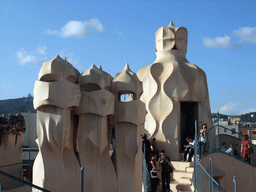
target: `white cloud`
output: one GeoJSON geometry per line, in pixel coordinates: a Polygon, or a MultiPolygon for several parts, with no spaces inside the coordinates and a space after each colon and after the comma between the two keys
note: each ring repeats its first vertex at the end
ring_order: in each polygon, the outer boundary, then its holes
{"type": "Polygon", "coordinates": [[[22,48],[16,53],[19,64],[23,65],[34,64],[38,64],[44,60],[45,60],[48,58],[42,55],[45,55],[46,53],[47,46],[45,45],[39,45],[36,50],[37,51],[33,51],[30,53],[28,53],[22,48]]]}
{"type": "Polygon", "coordinates": [[[252,48],[247,46],[249,44],[256,44],[256,29],[254,26],[253,28],[247,27],[243,27],[241,28],[236,30],[231,33],[233,34],[229,36],[227,35],[223,36],[225,37],[217,37],[213,39],[208,37],[204,37],[203,40],[203,44],[208,47],[223,49],[237,50],[241,50],[240,51],[247,49],[245,48],[252,48]],[[243,48],[241,47],[246,46],[243,48]]]}
{"type": "Polygon", "coordinates": [[[251,43],[256,44],[256,29],[255,27],[251,28],[249,27],[243,27],[243,28],[235,30],[233,33],[234,37],[239,38],[238,42],[241,43],[251,43]]]}
{"type": "Polygon", "coordinates": [[[237,112],[240,108],[242,106],[238,103],[229,103],[227,104],[226,104],[222,107],[220,108],[219,112],[225,114],[237,114],[237,112]]]}
{"type": "Polygon", "coordinates": [[[42,55],[46,54],[46,52],[47,46],[45,45],[41,45],[37,48],[37,52],[40,54],[44,54],[42,55]]]}
{"type": "Polygon", "coordinates": [[[18,62],[22,65],[24,65],[36,63],[36,57],[34,55],[30,55],[26,53],[22,48],[21,50],[17,52],[17,56],[18,62]]]}
{"type": "Polygon", "coordinates": [[[235,49],[236,47],[235,45],[231,43],[231,37],[226,35],[223,37],[217,37],[214,39],[209,38],[207,37],[203,38],[203,44],[208,47],[218,48],[223,49],[235,49]]]}
{"type": "Polygon", "coordinates": [[[229,103],[227,104],[226,104],[218,110],[211,109],[211,113],[217,113],[219,110],[219,113],[227,115],[239,115],[248,113],[252,112],[256,112],[256,108],[251,108],[245,109],[247,108],[243,105],[239,103],[229,103]]]}
{"type": "Polygon", "coordinates": [[[54,34],[63,37],[83,37],[90,33],[104,33],[104,29],[102,24],[100,23],[98,19],[90,19],[92,20],[81,22],[83,21],[70,21],[59,30],[61,31],[53,30],[48,30],[47,33],[52,34],[54,34]]]}
{"type": "Polygon", "coordinates": [[[244,110],[240,113],[243,114],[244,114],[252,112],[256,112],[256,109],[252,108],[249,109],[245,110],[244,110]]]}

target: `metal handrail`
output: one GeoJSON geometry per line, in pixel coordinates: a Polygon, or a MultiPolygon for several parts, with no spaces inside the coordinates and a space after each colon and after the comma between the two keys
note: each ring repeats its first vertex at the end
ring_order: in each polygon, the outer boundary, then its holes
{"type": "MultiPolygon", "coordinates": [[[[197,166],[200,166],[207,176],[209,177],[210,181],[210,191],[213,191],[212,187],[213,187],[212,183],[215,183],[219,188],[225,192],[227,191],[210,175],[212,174],[207,172],[207,171],[199,161],[199,160],[197,157],[197,150],[196,152],[199,137],[200,135],[201,134],[205,132],[209,132],[215,129],[215,128],[218,129],[218,133],[214,136],[218,136],[217,141],[219,147],[219,129],[224,129],[234,133],[232,134],[238,134],[238,139],[242,140],[240,139],[246,136],[244,135],[226,127],[218,124],[206,130],[201,133],[197,133],[197,125],[194,126],[196,126],[195,131],[195,163],[194,176],[195,178],[193,182],[194,183],[195,191],[198,192],[196,184],[197,174],[197,166]]],[[[233,180],[233,191],[236,192],[236,178],[234,175],[233,180]]],[[[256,146],[251,142],[251,136],[250,139],[249,143],[251,147],[250,146],[250,150],[252,150],[252,146],[256,146]]],[[[252,165],[252,157],[251,155],[250,162],[251,160],[250,164],[252,165]]],[[[210,169],[212,169],[211,165],[211,157],[210,160],[210,169]]],[[[235,158],[239,160],[241,159],[235,158]]],[[[219,152],[218,149],[217,152],[219,152]]],[[[212,172],[212,170],[209,171],[212,172]]],[[[243,160],[242,162],[244,162],[243,160]]],[[[250,131],[251,133],[251,130],[250,131]]]]}
{"type": "MultiPolygon", "coordinates": [[[[199,139],[200,134],[204,133],[205,132],[209,132],[215,129],[216,128],[218,128],[218,131],[220,128],[228,130],[232,132],[234,132],[234,134],[237,134],[240,138],[237,139],[241,139],[241,137],[245,137],[246,136],[242,134],[232,130],[224,126],[220,125],[216,125],[212,127],[201,133],[199,133],[195,134],[195,139],[196,141],[198,137],[199,139]]],[[[250,163],[253,167],[252,161],[253,157],[253,154],[251,150],[252,150],[253,146],[256,146],[253,144],[252,143],[250,138],[249,143],[251,147],[250,148],[251,159],[250,157],[250,163]]],[[[219,134],[219,130],[218,133],[216,136],[218,136],[218,143],[219,141],[219,135],[225,135],[223,134],[219,134]]],[[[219,143],[218,144],[219,146],[219,143]]]]}
{"type": "Polygon", "coordinates": [[[31,183],[20,179],[14,176],[2,171],[0,171],[0,175],[3,175],[7,177],[17,181],[23,184],[23,185],[27,185],[29,186],[37,189],[44,192],[51,192],[47,190],[35,185],[31,183]]]}
{"type": "Polygon", "coordinates": [[[199,161],[197,161],[197,165],[199,165],[209,178],[219,187],[225,192],[227,192],[215,179],[211,176],[199,161]]]}
{"type": "MultiPolygon", "coordinates": [[[[197,179],[197,166],[199,165],[209,178],[210,180],[210,187],[209,187],[211,192],[213,191],[213,182],[220,188],[225,192],[228,192],[212,177],[211,173],[212,175],[212,170],[209,171],[211,172],[210,175],[207,171],[199,161],[198,162],[197,155],[198,138],[198,136],[201,134],[207,131],[209,131],[213,129],[219,125],[215,126],[214,126],[201,133],[197,133],[197,121],[195,121],[195,147],[194,152],[195,150],[194,154],[195,158],[194,173],[195,180],[194,181],[194,187],[196,192],[198,192],[197,187],[196,181],[197,179]]],[[[210,169],[212,169],[212,161],[210,158],[210,169]]]]}

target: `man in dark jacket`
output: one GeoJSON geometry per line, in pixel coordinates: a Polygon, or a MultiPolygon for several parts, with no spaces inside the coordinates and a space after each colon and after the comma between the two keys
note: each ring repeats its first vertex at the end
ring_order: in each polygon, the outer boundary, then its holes
{"type": "Polygon", "coordinates": [[[149,164],[150,159],[150,155],[151,151],[150,141],[147,139],[147,135],[145,134],[143,134],[142,137],[143,141],[142,139],[142,151],[144,152],[145,160],[146,158],[147,169],[149,164]]]}
{"type": "Polygon", "coordinates": [[[161,176],[162,184],[162,188],[163,192],[166,192],[166,188],[168,192],[170,191],[170,175],[173,171],[172,164],[171,166],[170,158],[167,156],[165,156],[165,151],[163,150],[161,150],[160,165],[162,169],[161,176]]]}

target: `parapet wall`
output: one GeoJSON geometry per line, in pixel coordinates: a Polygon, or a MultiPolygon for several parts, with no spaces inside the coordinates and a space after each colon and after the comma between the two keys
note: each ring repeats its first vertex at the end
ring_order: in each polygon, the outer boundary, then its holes
{"type": "MultiPolygon", "coordinates": [[[[203,166],[208,172],[209,174],[210,170],[209,159],[212,158],[212,163],[213,177],[220,176],[220,180],[219,182],[223,188],[229,192],[233,192],[233,178],[235,175],[236,181],[236,191],[247,192],[249,192],[256,191],[256,184],[255,186],[256,178],[256,168],[233,157],[223,153],[213,153],[208,155],[201,160],[201,163],[203,166]]],[[[197,187],[198,191],[209,191],[209,181],[206,176],[204,172],[199,168],[198,167],[197,176],[197,187]]]]}
{"type": "MultiPolygon", "coordinates": [[[[25,126],[25,121],[23,117],[19,112],[18,114],[14,115],[10,114],[7,116],[0,116],[0,170],[12,175],[21,179],[22,177],[22,147],[24,139],[24,134],[26,129],[25,126]]],[[[2,177],[2,184],[4,188],[8,188],[13,186],[13,181],[6,177],[2,177]]]]}

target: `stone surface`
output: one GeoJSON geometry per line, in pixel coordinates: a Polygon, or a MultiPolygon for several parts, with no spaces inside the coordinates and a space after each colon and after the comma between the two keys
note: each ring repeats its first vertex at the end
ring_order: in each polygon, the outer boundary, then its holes
{"type": "Polygon", "coordinates": [[[34,93],[34,106],[37,111],[37,128],[39,153],[35,161],[33,171],[33,183],[51,191],[79,191],[80,173],[80,166],[85,168],[84,184],[86,191],[97,192],[109,191],[128,192],[133,191],[140,192],[142,188],[142,151],[140,134],[145,133],[151,137],[155,137],[157,141],[157,148],[166,150],[166,154],[173,160],[178,160],[182,157],[179,152],[180,144],[180,102],[195,102],[198,106],[198,119],[200,123],[207,123],[209,127],[212,125],[208,91],[205,73],[198,67],[188,62],[186,58],[187,44],[187,29],[182,27],[176,27],[172,23],[167,27],[160,27],[156,33],[156,51],[157,57],[154,63],[139,70],[137,75],[131,71],[127,63],[125,68],[113,78],[107,73],[103,71],[101,66],[98,68],[94,65],[81,74],[66,60],[57,56],[53,59],[44,63],[39,73],[39,77],[35,84],[34,93]],[[110,134],[115,125],[115,148],[111,157],[109,156],[110,134]]]}
{"type": "Polygon", "coordinates": [[[158,143],[158,148],[165,149],[167,155],[173,160],[181,160],[181,156],[179,152],[180,146],[180,123],[181,121],[180,102],[198,102],[198,119],[200,123],[207,123],[209,128],[212,126],[211,113],[210,109],[209,98],[206,76],[202,69],[195,65],[188,62],[186,58],[187,44],[187,30],[183,27],[175,27],[171,21],[168,27],[160,27],[155,34],[156,42],[156,60],[150,65],[142,68],[137,72],[138,77],[143,84],[143,93],[140,99],[145,103],[147,112],[145,124],[145,128],[148,136],[152,138],[155,137],[158,143]]]}
{"type": "Polygon", "coordinates": [[[126,192],[137,191],[141,191],[142,177],[142,162],[141,158],[142,156],[141,147],[142,149],[140,136],[141,130],[141,126],[144,122],[145,112],[145,107],[143,102],[139,100],[139,96],[142,92],[142,86],[136,74],[132,72],[127,63],[124,70],[117,74],[113,80],[112,91],[115,95],[115,120],[116,148],[114,152],[115,166],[117,171],[118,187],[118,191],[126,192]],[[129,96],[126,100],[122,100],[122,94],[125,94],[129,96]]]}
{"type": "MultiPolygon", "coordinates": [[[[0,116],[0,170],[5,172],[18,178],[22,179],[22,147],[24,140],[24,134],[26,129],[24,117],[19,113],[15,115],[11,114],[7,116],[0,116]]],[[[21,184],[17,182],[17,183],[13,180],[2,175],[1,178],[2,185],[3,189],[5,188],[9,188],[15,185],[19,186],[21,184]]]]}
{"type": "Polygon", "coordinates": [[[115,169],[109,154],[110,136],[111,125],[107,117],[114,114],[114,95],[109,91],[112,80],[112,77],[101,69],[99,69],[94,65],[80,75],[78,82],[81,88],[81,98],[79,108],[79,124],[78,139],[79,157],[81,164],[81,166],[85,168],[84,184],[86,191],[91,192],[97,191],[112,192],[117,192],[117,181],[115,169]]]}
{"type": "Polygon", "coordinates": [[[51,191],[79,191],[80,175],[80,166],[76,154],[77,149],[74,140],[77,133],[77,128],[74,115],[74,108],[79,106],[80,96],[80,89],[79,85],[75,84],[78,78],[78,74],[71,64],[57,56],[52,60],[44,63],[39,75],[39,80],[36,81],[34,91],[34,106],[37,111],[37,141],[39,152],[35,160],[33,168],[33,184],[37,185],[51,191]]]}
{"type": "Polygon", "coordinates": [[[142,86],[135,73],[132,72],[127,65],[123,72],[119,73],[114,79],[107,73],[103,71],[101,66],[98,68],[94,65],[81,74],[69,63],[58,56],[44,63],[39,75],[39,79],[35,82],[34,95],[34,106],[37,111],[37,133],[38,137],[37,141],[39,152],[34,163],[33,172],[33,183],[50,191],[61,191],[65,192],[76,191],[80,191],[80,167],[84,167],[84,188],[89,192],[102,192],[133,191],[140,192],[142,189],[142,156],[140,134],[142,133],[145,114],[145,108],[143,102],[138,99],[142,91],[142,86]],[[109,152],[111,133],[113,124],[116,126],[116,148],[111,158],[109,152]],[[122,103],[118,100],[121,93],[132,93],[135,98],[128,98],[127,102],[122,103]]]}

